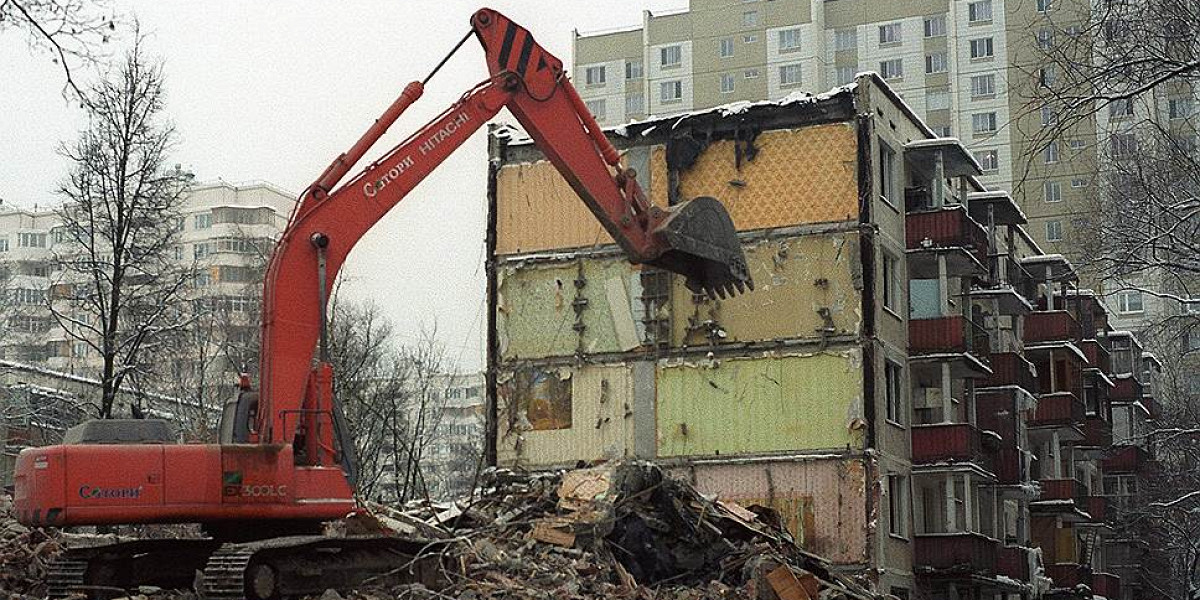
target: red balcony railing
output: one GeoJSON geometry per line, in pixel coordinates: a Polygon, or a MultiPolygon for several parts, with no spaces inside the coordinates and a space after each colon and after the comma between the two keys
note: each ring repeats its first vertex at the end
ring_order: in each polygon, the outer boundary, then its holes
{"type": "Polygon", "coordinates": [[[1084,339],[1079,345],[1087,358],[1089,367],[1100,369],[1103,373],[1108,374],[1112,373],[1111,355],[1107,348],[1100,342],[1094,339],[1084,339]]]}
{"type": "Polygon", "coordinates": [[[1046,342],[1077,341],[1080,337],[1080,328],[1076,319],[1068,311],[1056,310],[1054,311],[1041,311],[1033,312],[1026,316],[1024,334],[1024,341],[1030,344],[1046,342]]]}
{"type": "Polygon", "coordinates": [[[1027,422],[1031,426],[1058,426],[1081,425],[1085,422],[1085,408],[1083,402],[1072,392],[1057,392],[1056,393],[1041,395],[1038,400],[1038,405],[1033,417],[1027,422]]]}
{"type": "Polygon", "coordinates": [[[1093,595],[1098,596],[1102,596],[1110,600],[1116,600],[1120,598],[1121,588],[1121,580],[1118,576],[1107,573],[1093,573],[1092,576],[1091,586],[1093,595]]]}
{"type": "Polygon", "coordinates": [[[1137,473],[1148,463],[1151,457],[1141,446],[1123,446],[1115,450],[1101,461],[1102,469],[1105,474],[1128,473],[1137,473]]]}
{"type": "Polygon", "coordinates": [[[1108,520],[1109,514],[1109,502],[1108,498],[1100,496],[1088,496],[1084,498],[1084,509],[1091,517],[1091,521],[1097,523],[1102,523],[1108,520]]]}
{"type": "Polygon", "coordinates": [[[985,387],[1017,385],[1032,393],[1037,391],[1037,382],[1032,364],[1028,360],[1016,353],[1004,352],[1006,353],[991,353],[989,363],[994,373],[981,383],[979,387],[985,387]]]}
{"type": "Polygon", "coordinates": [[[1080,500],[1086,497],[1086,488],[1083,483],[1075,479],[1072,478],[1068,479],[1041,479],[1040,484],[1042,489],[1040,500],[1080,500]]]}
{"type": "Polygon", "coordinates": [[[1106,448],[1112,445],[1113,438],[1111,425],[1107,420],[1095,415],[1090,415],[1086,417],[1083,429],[1085,438],[1084,445],[1091,447],[1106,448]]]}
{"type": "Polygon", "coordinates": [[[1027,478],[1022,462],[1022,452],[1014,445],[1005,444],[999,450],[993,463],[995,473],[1000,484],[1023,484],[1027,478]]]}
{"type": "Polygon", "coordinates": [[[1006,576],[1019,581],[1026,582],[1030,581],[1029,560],[1029,551],[1025,548],[1013,546],[1004,546],[999,549],[997,565],[998,574],[1006,576]]]}
{"type": "Polygon", "coordinates": [[[918,534],[915,538],[915,552],[914,561],[915,565],[936,569],[960,569],[964,567],[971,571],[991,573],[995,570],[998,558],[999,546],[998,541],[976,533],[956,533],[952,534],[918,534]]]}
{"type": "Polygon", "coordinates": [[[986,361],[989,355],[990,339],[986,330],[966,317],[958,315],[927,319],[910,319],[909,324],[909,347],[912,354],[951,353],[966,352],[986,361]]]}
{"type": "Polygon", "coordinates": [[[991,469],[991,463],[984,451],[983,434],[972,424],[961,423],[957,424],[915,425],[912,429],[912,459],[914,464],[927,464],[947,461],[972,462],[982,465],[987,471],[991,469]]]}
{"type": "Polygon", "coordinates": [[[1129,403],[1137,401],[1142,398],[1142,386],[1135,376],[1119,376],[1114,378],[1115,387],[1109,391],[1109,397],[1112,402],[1123,403],[1129,403]]]}
{"type": "Polygon", "coordinates": [[[1060,564],[1045,565],[1046,574],[1053,580],[1055,588],[1073,588],[1081,584],[1091,584],[1091,570],[1089,566],[1082,565],[1074,563],[1060,563],[1060,564]]]}
{"type": "Polygon", "coordinates": [[[911,249],[966,247],[982,263],[986,262],[988,245],[986,230],[971,218],[962,205],[922,212],[909,213],[905,218],[906,234],[906,248],[911,249]]]}

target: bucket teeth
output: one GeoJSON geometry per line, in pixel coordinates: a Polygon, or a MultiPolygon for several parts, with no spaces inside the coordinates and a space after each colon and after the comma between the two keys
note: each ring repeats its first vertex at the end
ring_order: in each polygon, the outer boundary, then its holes
{"type": "Polygon", "coordinates": [[[736,229],[724,206],[711,197],[699,197],[671,208],[670,214],[656,230],[655,235],[665,248],[664,252],[650,264],[685,276],[687,287],[695,293],[703,293],[712,298],[731,298],[754,287],[736,229]]]}

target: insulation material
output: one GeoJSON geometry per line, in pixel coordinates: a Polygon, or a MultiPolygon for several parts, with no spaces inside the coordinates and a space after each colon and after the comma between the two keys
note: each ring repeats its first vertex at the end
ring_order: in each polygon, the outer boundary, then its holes
{"type": "Polygon", "coordinates": [[[607,258],[505,266],[500,269],[497,327],[501,358],[505,361],[591,353],[615,352],[633,349],[640,344],[632,312],[634,303],[641,304],[641,300],[630,293],[630,283],[640,272],[621,257],[607,258]]]}
{"type": "Polygon", "coordinates": [[[501,372],[498,389],[497,453],[499,466],[537,468],[575,464],[579,459],[588,461],[626,457],[633,455],[633,386],[632,367],[623,365],[546,368],[531,367],[501,372]],[[549,397],[537,387],[513,382],[548,380],[557,379],[557,384],[546,382],[540,389],[556,394],[549,397]]]}
{"type": "Polygon", "coordinates": [[[703,364],[683,363],[660,363],[658,374],[658,407],[657,418],[658,452],[659,457],[729,455],[832,449],[863,448],[864,432],[859,426],[862,413],[862,364],[860,350],[851,349],[838,352],[793,356],[711,360],[703,364]]]}
{"type": "MultiPolygon", "coordinates": [[[[740,171],[737,166],[735,142],[731,140],[716,141],[707,147],[693,166],[680,174],[680,198],[685,200],[701,196],[713,196],[725,205],[739,231],[858,219],[857,151],[856,132],[850,123],[837,123],[796,129],[764,132],[753,142],[759,152],[753,161],[742,159],[740,171]]],[[[665,205],[668,199],[666,152],[664,147],[656,146],[651,153],[652,186],[648,197],[657,204],[665,205]]]]}
{"type": "Polygon", "coordinates": [[[715,495],[722,500],[735,502],[744,506],[759,505],[771,507],[779,512],[784,524],[800,544],[807,550],[824,556],[835,563],[850,564],[865,561],[868,546],[865,503],[866,485],[865,469],[860,459],[830,457],[811,460],[794,460],[745,464],[697,464],[675,470],[676,475],[689,479],[702,493],[715,495]]]}
{"type": "Polygon", "coordinates": [[[856,335],[861,327],[861,294],[862,280],[858,233],[845,233],[809,235],[761,242],[745,248],[747,259],[756,288],[753,292],[722,300],[715,300],[692,294],[679,277],[673,283],[671,302],[675,317],[672,323],[672,345],[677,347],[726,343],[766,341],[778,339],[817,339],[834,335],[856,335]]]}
{"type": "MultiPolygon", "coordinates": [[[[500,168],[497,177],[496,226],[496,255],[521,254],[571,248],[579,248],[615,243],[551,162],[543,160],[531,163],[509,164],[500,168]]],[[[639,183],[645,188],[649,187],[649,173],[639,176],[639,183]]],[[[626,164],[637,164],[637,157],[629,157],[626,164]]],[[[631,153],[648,152],[648,149],[633,149],[631,153]]],[[[665,196],[662,205],[666,205],[665,196]]]]}

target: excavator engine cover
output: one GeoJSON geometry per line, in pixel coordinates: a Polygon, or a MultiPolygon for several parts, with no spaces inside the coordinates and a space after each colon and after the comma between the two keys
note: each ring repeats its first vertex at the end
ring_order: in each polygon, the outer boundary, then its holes
{"type": "Polygon", "coordinates": [[[731,297],[754,287],[736,229],[725,207],[712,197],[698,197],[670,208],[669,215],[653,233],[669,248],[649,264],[685,275],[687,287],[694,293],[705,293],[712,298],[731,297]]]}

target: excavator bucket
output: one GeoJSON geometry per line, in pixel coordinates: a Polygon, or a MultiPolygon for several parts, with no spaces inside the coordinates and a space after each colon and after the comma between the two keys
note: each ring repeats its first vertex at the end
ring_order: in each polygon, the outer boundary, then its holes
{"type": "Polygon", "coordinates": [[[711,298],[731,297],[754,287],[736,229],[725,207],[712,197],[698,197],[670,208],[668,217],[654,231],[655,238],[668,249],[649,264],[686,276],[686,286],[694,293],[705,293],[711,298]]]}

